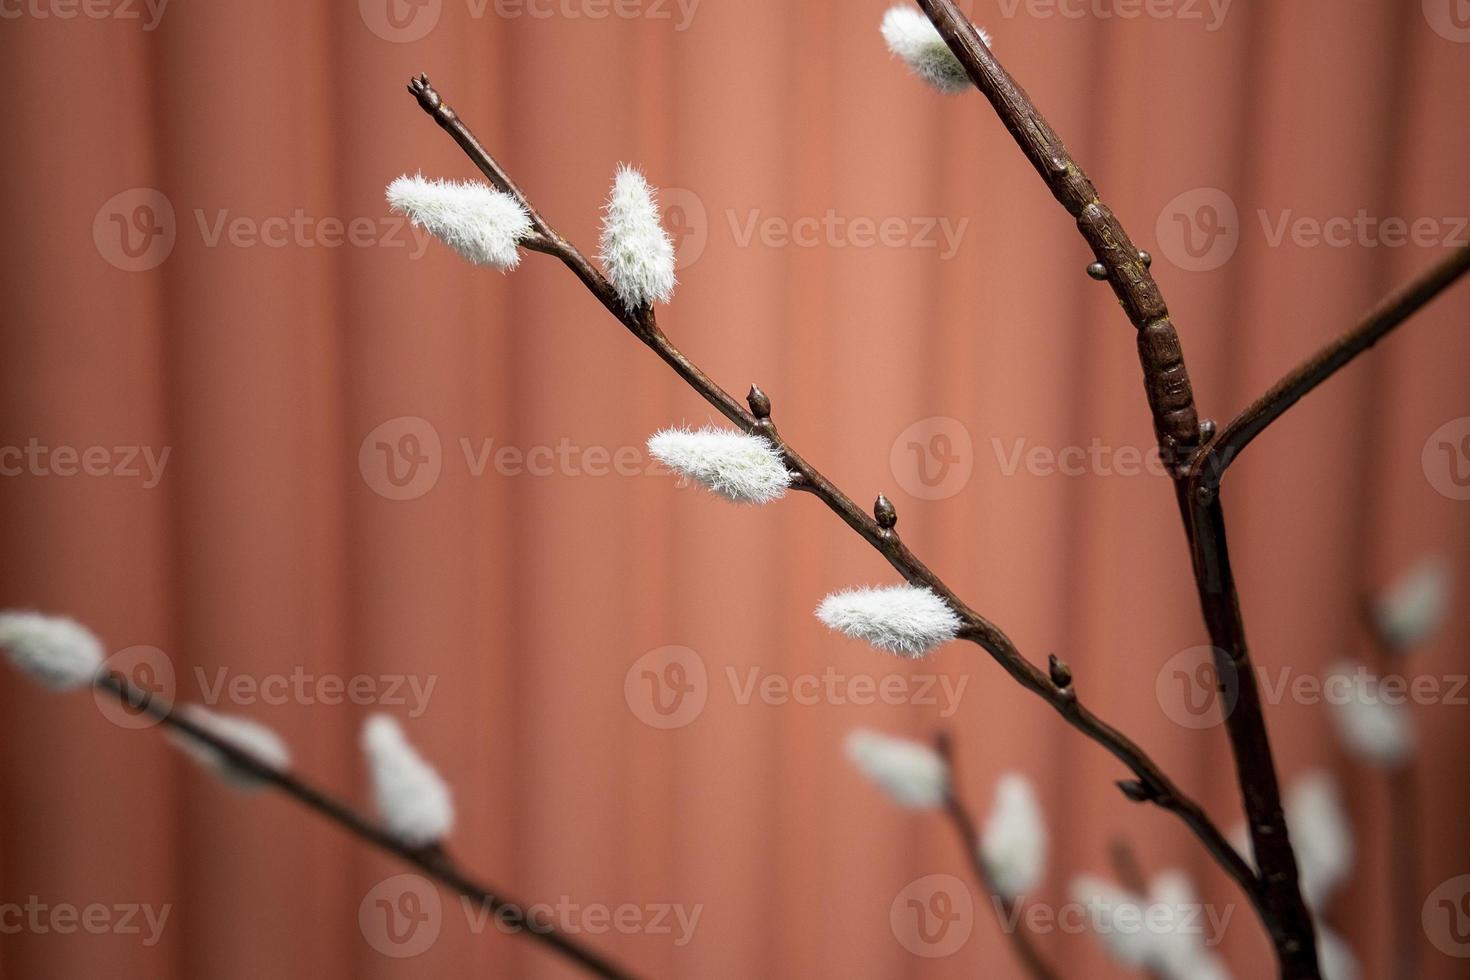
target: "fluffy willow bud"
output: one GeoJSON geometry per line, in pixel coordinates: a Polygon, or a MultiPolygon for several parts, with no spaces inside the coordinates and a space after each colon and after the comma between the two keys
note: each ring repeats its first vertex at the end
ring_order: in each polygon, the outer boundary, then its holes
{"type": "Polygon", "coordinates": [[[959,617],[947,603],[932,591],[926,588],[906,584],[898,586],[850,589],[829,595],[817,608],[816,615],[828,627],[854,638],[863,640],[880,649],[913,659],[922,657],[943,643],[955,638],[961,625],[959,617]]]}
{"type": "MultiPolygon", "coordinates": [[[[180,716],[212,736],[251,757],[265,767],[279,771],[287,770],[291,763],[291,755],[285,743],[273,730],[259,723],[243,718],[217,713],[200,706],[189,704],[176,709],[180,716]]],[[[258,775],[238,765],[215,746],[179,729],[172,729],[168,734],[169,740],[200,766],[214,773],[231,786],[242,791],[256,791],[267,785],[258,775]]]]}
{"type": "Polygon", "coordinates": [[[1030,892],[1039,884],[1044,871],[1047,843],[1047,829],[1031,783],[1027,778],[1018,774],[1008,774],[1001,777],[996,787],[995,800],[981,836],[980,852],[994,886],[1003,899],[1013,900],[1030,892]]]}
{"type": "Polygon", "coordinates": [[[912,808],[930,808],[942,805],[948,793],[949,773],[947,764],[935,750],[919,742],[886,735],[867,729],[856,729],[849,734],[846,741],[847,755],[861,773],[876,784],[898,804],[912,808]]]}
{"type": "Polygon", "coordinates": [[[1326,690],[1330,695],[1328,699],[1338,734],[1346,749],[1363,761],[1385,767],[1395,767],[1406,762],[1415,745],[1413,722],[1406,703],[1399,699],[1391,699],[1373,679],[1365,667],[1347,662],[1336,664],[1329,672],[1326,690]]]}
{"type": "Polygon", "coordinates": [[[1378,631],[1390,648],[1398,652],[1406,651],[1427,641],[1441,627],[1448,609],[1451,590],[1451,572],[1447,561],[1440,557],[1431,557],[1420,561],[1373,603],[1374,620],[1378,631]]]}
{"type": "Polygon", "coordinates": [[[104,659],[102,647],[96,636],[83,626],[68,618],[32,612],[0,612],[0,647],[5,649],[13,665],[42,686],[59,691],[72,689],[92,683],[104,659]]]}
{"type": "Polygon", "coordinates": [[[707,427],[697,430],[673,428],[656,432],[647,442],[650,455],[666,466],[709,490],[737,503],[764,504],[782,497],[793,479],[776,448],[769,440],[733,429],[707,427]]]}
{"type": "Polygon", "coordinates": [[[671,298],[676,283],[674,246],[660,222],[660,213],[652,189],[639,170],[623,164],[617,171],[609,200],[606,205],[600,242],[600,257],[609,280],[627,309],[633,311],[657,301],[667,303],[671,298]]]}
{"type": "Polygon", "coordinates": [[[387,715],[376,715],[366,721],[362,734],[362,745],[368,761],[377,809],[388,830],[412,846],[424,846],[442,839],[454,825],[454,811],[450,791],[441,776],[410,744],[397,721],[387,715]]]}
{"type": "Polygon", "coordinates": [[[504,272],[515,268],[520,260],[519,242],[533,231],[527,210],[511,196],[479,182],[457,182],[406,175],[393,181],[387,188],[387,200],[394,211],[408,216],[414,225],[423,228],[474,264],[492,266],[504,272]]]}
{"type": "MultiPolygon", "coordinates": [[[[943,93],[952,94],[964,91],[971,87],[971,81],[963,66],[923,11],[908,6],[900,5],[889,9],[884,16],[881,31],[890,52],[904,61],[913,74],[943,93]]],[[[981,38],[989,45],[991,37],[980,29],[981,38]]]]}

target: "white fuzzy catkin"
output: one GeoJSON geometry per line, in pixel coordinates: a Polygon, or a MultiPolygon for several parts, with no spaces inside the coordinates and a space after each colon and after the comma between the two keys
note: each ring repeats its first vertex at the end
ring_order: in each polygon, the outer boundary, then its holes
{"type": "Polygon", "coordinates": [[[662,430],[650,437],[647,444],[650,454],[661,463],[683,476],[732,501],[739,503],[764,504],[784,496],[792,479],[779,453],[769,440],[733,429],[707,427],[697,430],[674,428],[662,430]]]}
{"type": "Polygon", "coordinates": [[[1354,953],[1342,937],[1319,922],[1317,926],[1319,964],[1323,980],[1360,980],[1361,969],[1354,953]]]}
{"type": "Polygon", "coordinates": [[[1324,690],[1339,737],[1347,749],[1363,761],[1385,767],[1395,767],[1405,762],[1414,749],[1415,741],[1412,718],[1401,696],[1395,694],[1390,701],[1389,693],[1360,665],[1342,662],[1331,668],[1324,690]]]}
{"type": "MultiPolygon", "coordinates": [[[[177,713],[209,734],[249,755],[265,766],[280,771],[288,769],[291,763],[291,755],[284,741],[271,729],[257,722],[242,718],[218,713],[197,705],[189,704],[176,709],[177,713]]],[[[214,746],[178,729],[170,729],[169,740],[194,761],[217,775],[228,784],[241,791],[254,791],[262,788],[267,784],[255,774],[237,765],[214,746]]]]}
{"type": "Polygon", "coordinates": [[[861,639],[880,649],[913,659],[922,657],[940,645],[955,638],[961,625],[959,617],[947,603],[928,588],[905,585],[851,589],[828,595],[817,608],[816,615],[826,626],[854,638],[861,639]]]}
{"type": "MultiPolygon", "coordinates": [[[[932,23],[922,11],[909,6],[899,5],[889,9],[883,19],[881,31],[890,52],[903,60],[914,74],[941,92],[948,94],[962,92],[971,87],[971,81],[964,68],[932,23]]],[[[981,29],[980,34],[986,44],[990,45],[990,36],[981,29]]]]}
{"type": "Polygon", "coordinates": [[[480,182],[459,182],[404,175],[393,181],[387,188],[387,200],[394,211],[408,216],[414,225],[425,229],[474,264],[492,266],[502,271],[514,269],[520,261],[519,242],[533,231],[531,220],[525,208],[511,196],[480,182]]]}
{"type": "Polygon", "coordinates": [[[867,729],[855,729],[846,737],[847,756],[863,774],[878,785],[898,804],[912,808],[930,808],[940,806],[946,799],[949,783],[948,766],[934,749],[915,741],[886,735],[867,729]]]}
{"type": "Polygon", "coordinates": [[[1088,922],[1103,945],[1121,963],[1130,967],[1138,967],[1150,962],[1153,952],[1153,937],[1144,929],[1143,921],[1146,899],[1099,877],[1084,875],[1073,879],[1069,889],[1072,900],[1086,909],[1088,922]]]}
{"type": "Polygon", "coordinates": [[[32,612],[0,612],[0,648],[4,648],[14,666],[43,686],[58,691],[73,689],[92,683],[104,659],[103,649],[98,639],[91,631],[69,618],[32,612]]]}
{"type": "Polygon", "coordinates": [[[993,884],[1003,899],[1012,900],[1031,892],[1039,883],[1044,871],[1047,843],[1047,831],[1042,813],[1030,781],[1020,774],[1005,774],[997,783],[995,800],[981,835],[980,852],[993,884]]]}
{"type": "Polygon", "coordinates": [[[1375,602],[1373,612],[1378,631],[1392,650],[1403,652],[1424,643],[1436,632],[1445,619],[1451,592],[1451,572],[1447,561],[1437,556],[1422,560],[1394,584],[1375,602]]]}
{"type": "Polygon", "coordinates": [[[1312,770],[1297,778],[1289,789],[1283,802],[1290,835],[1297,856],[1301,886],[1305,900],[1312,909],[1323,909],[1330,896],[1349,874],[1354,861],[1354,843],[1348,818],[1335,779],[1326,771],[1312,770]]]}
{"type": "Polygon", "coordinates": [[[439,841],[448,834],[454,823],[454,811],[450,790],[439,774],[408,742],[398,722],[389,715],[374,715],[365,722],[362,733],[362,745],[369,764],[377,810],[388,830],[411,846],[420,847],[439,841]]]}
{"type": "Polygon", "coordinates": [[[1169,870],[1153,878],[1146,898],[1103,879],[1087,875],[1074,879],[1070,889],[1073,900],[1086,908],[1089,922],[1102,943],[1119,962],[1131,968],[1143,968],[1165,980],[1228,980],[1229,975],[1222,961],[1206,945],[1205,927],[1209,916],[1200,915],[1200,902],[1186,874],[1169,870]]]}
{"type": "Polygon", "coordinates": [[[605,211],[600,242],[600,258],[609,280],[626,308],[633,311],[657,301],[667,303],[671,298],[676,283],[674,246],[660,220],[660,212],[652,189],[640,171],[626,164],[619,166],[605,211]]]}

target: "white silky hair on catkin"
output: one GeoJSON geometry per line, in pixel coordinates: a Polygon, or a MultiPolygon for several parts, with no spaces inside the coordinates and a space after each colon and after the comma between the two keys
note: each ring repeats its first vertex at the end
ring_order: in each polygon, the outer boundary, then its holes
{"type": "Polygon", "coordinates": [[[441,840],[451,830],[454,820],[454,811],[450,789],[439,774],[408,741],[397,721],[390,716],[381,714],[367,718],[362,731],[362,745],[368,761],[378,813],[389,831],[411,846],[423,846],[441,840]]]}
{"type": "Polygon", "coordinates": [[[1159,873],[1149,883],[1149,914],[1158,927],[1150,936],[1149,961],[1154,972],[1163,980],[1228,980],[1229,974],[1223,962],[1207,946],[1206,941],[1212,938],[1205,931],[1209,921],[1189,875],[1182,870],[1170,869],[1159,873]]]}
{"type": "MultiPolygon", "coordinates": [[[[215,712],[198,705],[190,704],[175,709],[178,714],[201,729],[253,758],[264,766],[279,771],[287,770],[291,763],[291,754],[284,741],[269,727],[251,720],[215,712]]],[[[267,783],[255,774],[239,766],[214,746],[178,729],[168,731],[168,739],[196,763],[214,773],[234,788],[248,792],[263,789],[267,783]]]]}
{"type": "Polygon", "coordinates": [[[994,885],[1003,898],[1011,900],[1031,892],[1039,883],[1044,872],[1048,836],[1042,812],[1031,783],[1026,777],[1015,773],[1003,775],[997,783],[994,802],[983,830],[980,844],[981,854],[994,885]]]}
{"type": "MultiPolygon", "coordinates": [[[[912,73],[944,94],[955,94],[970,88],[972,83],[963,66],[945,42],[938,30],[922,11],[905,5],[891,7],[884,15],[881,31],[890,52],[905,62],[912,73]]],[[[983,29],[979,34],[988,46],[991,42],[990,36],[983,29]]]]}
{"type": "Polygon", "coordinates": [[[415,226],[422,227],[474,264],[492,266],[504,272],[514,269],[520,261],[519,242],[532,232],[532,222],[525,208],[511,196],[480,182],[459,182],[404,175],[394,180],[387,188],[386,197],[392,209],[407,216],[415,226]]]}
{"type": "Polygon", "coordinates": [[[880,649],[913,659],[920,658],[942,644],[955,638],[962,624],[960,618],[946,602],[928,588],[905,584],[887,587],[868,587],[845,590],[827,596],[817,608],[816,615],[825,625],[848,636],[863,640],[880,649]]]}
{"type": "Polygon", "coordinates": [[[898,804],[912,808],[932,808],[943,804],[948,792],[949,773],[947,764],[935,750],[919,742],[887,735],[868,729],[855,729],[847,736],[845,747],[848,756],[861,773],[874,782],[898,804]]]}
{"type": "Polygon", "coordinates": [[[1118,960],[1128,967],[1138,967],[1150,962],[1154,947],[1147,932],[1139,928],[1147,902],[1144,898],[1105,879],[1090,875],[1081,875],[1072,880],[1069,890],[1072,901],[1085,908],[1088,922],[1102,944],[1118,960]]]}
{"type": "Polygon", "coordinates": [[[1330,669],[1324,690],[1338,734],[1345,747],[1362,761],[1389,768],[1404,764],[1415,747],[1413,722],[1406,703],[1385,693],[1382,683],[1375,683],[1364,666],[1341,661],[1330,669]]]}
{"type": "Polygon", "coordinates": [[[73,689],[93,683],[104,659],[102,644],[90,630],[69,618],[27,611],[0,613],[0,647],[5,649],[13,665],[42,686],[57,691],[73,689]]]}
{"type": "Polygon", "coordinates": [[[1374,604],[1374,616],[1378,631],[1393,650],[1401,652],[1420,645],[1430,639],[1443,623],[1449,606],[1452,578],[1449,564],[1442,556],[1434,556],[1420,561],[1389,588],[1374,604]]]}
{"type": "Polygon", "coordinates": [[[654,192],[640,171],[623,163],[616,172],[610,198],[605,206],[600,245],[600,258],[608,278],[627,310],[634,311],[657,301],[666,303],[671,299],[676,282],[674,245],[662,224],[654,192]]]}
{"type": "Polygon", "coordinates": [[[1361,968],[1355,955],[1344,939],[1337,933],[1319,923],[1317,927],[1319,964],[1323,980],[1361,980],[1361,968]]]}
{"type": "Polygon", "coordinates": [[[1201,904],[1187,874],[1173,870],[1160,873],[1149,884],[1149,894],[1143,897],[1102,878],[1084,875],[1074,879],[1069,890],[1073,901],[1086,907],[1088,920],[1100,942],[1123,965],[1135,968],[1142,967],[1165,980],[1228,980],[1229,974],[1222,961],[1206,946],[1205,916],[1200,915],[1201,904]]]}
{"type": "Polygon", "coordinates": [[[1298,861],[1301,888],[1308,906],[1318,910],[1323,909],[1334,891],[1348,877],[1354,862],[1354,843],[1350,823],[1336,781],[1325,770],[1311,770],[1298,777],[1290,786],[1283,802],[1288,828],[1298,861]]]}
{"type": "Polygon", "coordinates": [[[780,498],[787,492],[792,478],[775,446],[767,439],[732,429],[707,427],[697,430],[674,428],[662,430],[650,437],[647,444],[650,454],[665,466],[711,491],[737,503],[764,504],[780,498]]]}

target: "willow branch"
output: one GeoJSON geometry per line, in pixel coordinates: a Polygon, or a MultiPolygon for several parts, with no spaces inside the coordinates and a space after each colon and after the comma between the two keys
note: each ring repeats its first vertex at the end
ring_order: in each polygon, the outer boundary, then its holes
{"type": "Polygon", "coordinates": [[[1072,215],[1135,330],[1145,389],[1161,451],[1170,468],[1186,534],[1190,542],[1199,597],[1212,642],[1217,671],[1238,678],[1238,697],[1225,722],[1252,840],[1261,870],[1259,912],[1271,936],[1283,975],[1310,980],[1320,977],[1313,922],[1301,893],[1299,874],[1280,800],[1280,788],[1229,565],[1222,512],[1217,497],[1195,495],[1187,471],[1210,429],[1200,424],[1178,335],[1146,260],[1040,111],[994,57],[975,27],[951,0],[919,0],[926,14],[1055,197],[1072,215]]]}
{"type": "Polygon", "coordinates": [[[1470,270],[1470,246],[1460,246],[1408,286],[1385,299],[1351,329],[1318,351],[1285,376],[1223,428],[1199,455],[1191,468],[1193,480],[1218,485],[1225,470],[1251,441],[1301,399],[1430,303],[1470,270]]]}
{"type": "Polygon", "coordinates": [[[1038,980],[1058,980],[1058,975],[1041,956],[1022,920],[1018,902],[1002,894],[988,866],[981,856],[978,848],[979,838],[978,825],[969,810],[955,791],[953,775],[955,771],[953,744],[947,733],[941,732],[936,738],[936,749],[949,767],[951,779],[945,802],[945,813],[954,828],[977,881],[999,906],[996,910],[999,925],[1011,942],[1017,956],[1030,976],[1038,980]]]}
{"type": "Polygon", "coordinates": [[[421,848],[411,847],[351,807],[289,771],[278,770],[195,722],[142,690],[132,688],[124,678],[114,674],[102,674],[95,682],[96,689],[117,697],[126,707],[144,714],[217,752],[231,768],[277,789],[368,844],[396,856],[452,890],[478,903],[508,929],[522,932],[598,976],[620,980],[632,980],[632,975],[595,951],[558,931],[552,923],[531,918],[522,904],[503,898],[503,893],[470,877],[437,845],[421,848]]]}
{"type": "Polygon", "coordinates": [[[411,80],[409,89],[424,110],[444,128],[496,186],[525,205],[546,247],[541,250],[560,258],[623,325],[670,366],[694,390],[737,427],[770,440],[793,475],[792,488],[814,495],[887,560],[911,584],[928,588],[946,600],[963,622],[959,637],[979,645],[1021,685],[1050,704],[1069,724],[1112,754],[1137,778],[1123,785],[1131,800],[1151,802],[1181,818],[1219,863],[1255,901],[1259,896],[1257,876],[1197,803],[1185,794],[1138,745],[1094,714],[1078,700],[1069,672],[1047,674],[1026,659],[1002,630],[968,606],[904,544],[893,527],[897,517],[889,511],[882,523],[867,513],[781,438],[769,416],[769,399],[753,386],[748,410],[699,369],[660,330],[650,307],[628,312],[608,282],[576,248],[552,228],[423,76],[411,80]]]}

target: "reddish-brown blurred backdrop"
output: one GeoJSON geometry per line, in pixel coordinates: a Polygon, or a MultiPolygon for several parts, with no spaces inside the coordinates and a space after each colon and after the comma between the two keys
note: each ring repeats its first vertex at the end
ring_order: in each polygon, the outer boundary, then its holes
{"type": "MultiPolygon", "coordinates": [[[[69,612],[98,629],[111,649],[156,646],[171,662],[179,697],[204,699],[220,678],[367,679],[455,784],[464,861],[527,899],[700,907],[694,938],[642,933],[597,941],[653,976],[1011,976],[1017,972],[984,904],[965,947],[945,959],[912,956],[889,929],[889,903],[914,878],[963,871],[958,846],[938,816],[897,812],[842,761],[841,737],[858,723],[919,737],[951,726],[962,749],[962,790],[980,808],[1003,770],[1028,772],[1042,789],[1056,845],[1040,902],[1063,902],[1071,874],[1106,871],[1108,841],[1131,840],[1149,871],[1181,865],[1233,916],[1224,943],[1238,976],[1262,971],[1268,950],[1250,911],[1173,818],[1120,797],[1120,768],[963,644],[908,666],[826,632],[809,612],[834,587],[894,580],[882,561],[810,498],[739,510],[658,476],[607,474],[596,451],[634,448],[656,427],[713,415],[550,260],[533,254],[509,277],[475,269],[403,230],[385,211],[383,185],[404,171],[469,178],[472,167],[402,89],[425,70],[554,223],[589,250],[614,165],[635,160],[662,187],[680,238],[681,288],[662,322],[729,389],[760,381],[792,443],[860,500],[887,491],[918,553],[1038,662],[1054,650],[1073,662],[1085,697],[1142,742],[1227,825],[1239,813],[1223,733],[1173,724],[1154,683],[1168,658],[1204,641],[1168,480],[1119,472],[1152,443],[1130,330],[1073,229],[977,93],[941,99],[891,61],[876,31],[884,1],[400,2],[204,3],[73,5],[30,0],[5,7],[0,59],[6,67],[0,445],[35,449],[0,480],[3,604],[69,612]],[[950,719],[939,705],[745,697],[751,671],[793,681],[831,668],[839,678],[939,675],[968,683],[950,719]],[[673,644],[696,651],[707,671],[705,710],[684,727],[660,731],[631,709],[624,678],[640,655],[673,644]],[[394,489],[375,446],[415,434],[438,479],[394,489]],[[1110,451],[1068,476],[1013,452],[1096,445],[1110,451]],[[67,451],[95,446],[94,473],[65,476],[67,451]],[[435,683],[424,706],[388,683],[435,683]],[[894,219],[882,244],[857,219],[894,219]],[[500,446],[537,453],[520,472],[500,446]],[[156,481],[142,460],[169,452],[156,481]]],[[[1132,5],[973,2],[976,17],[1154,262],[1180,327],[1204,415],[1225,418],[1465,230],[1470,46],[1449,2],[1162,3],[1128,19],[1132,5]],[[1426,220],[1418,247],[1361,220],[1328,243],[1312,240],[1313,223],[1366,216],[1426,220]]],[[[4,977],[290,978],[568,975],[527,941],[475,932],[447,898],[439,939],[417,959],[385,957],[359,928],[359,903],[398,868],[276,796],[241,798],[190,768],[156,734],[116,726],[84,695],[51,697],[13,679],[0,688],[0,895],[6,903],[169,905],[161,940],[25,929],[0,943],[4,977]]],[[[1421,454],[1437,429],[1468,414],[1470,288],[1460,288],[1273,428],[1233,472],[1226,492],[1249,631],[1273,683],[1364,652],[1357,597],[1435,550],[1468,574],[1470,505],[1421,454]]],[[[1326,765],[1347,781],[1363,854],[1334,919],[1376,974],[1385,952],[1383,781],[1344,762],[1320,706],[1284,700],[1269,711],[1283,776],[1326,765]]],[[[223,693],[216,707],[265,720],[289,738],[301,769],[346,796],[364,793],[355,735],[367,707],[330,704],[310,685],[284,697],[223,693]]],[[[1469,870],[1464,706],[1416,708],[1426,748],[1423,889],[1469,870]]],[[[1408,670],[1444,677],[1463,672],[1469,623],[1461,615],[1408,670]]],[[[1091,936],[1053,934],[1041,945],[1076,977],[1109,974],[1091,936]]],[[[1460,976],[1460,963],[1430,950],[1425,976],[1460,976]]]]}

